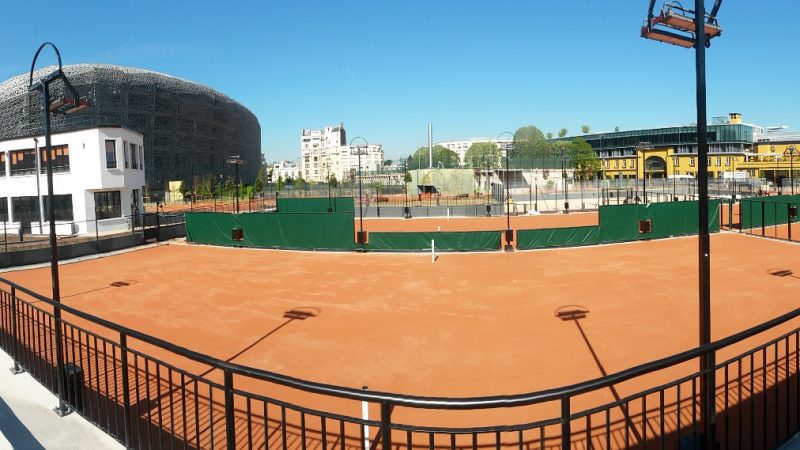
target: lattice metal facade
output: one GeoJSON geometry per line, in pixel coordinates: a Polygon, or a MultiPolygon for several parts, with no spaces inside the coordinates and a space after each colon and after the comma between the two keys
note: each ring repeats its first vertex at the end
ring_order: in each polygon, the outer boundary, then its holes
{"type": "MultiPolygon", "coordinates": [[[[260,125],[254,114],[234,100],[208,87],[164,74],[133,68],[110,65],[80,64],[64,66],[64,73],[81,94],[87,96],[92,107],[76,114],[51,116],[52,132],[57,133],[96,127],[126,127],[142,134],[144,139],[147,184],[151,197],[163,193],[169,180],[184,180],[188,187],[197,176],[233,176],[233,169],[224,163],[228,156],[240,155],[249,163],[240,167],[240,175],[243,183],[252,182],[257,174],[261,160],[260,125]]],[[[27,93],[29,78],[27,73],[0,83],[0,140],[39,135],[43,134],[43,117],[40,93],[27,93]]],[[[34,80],[51,72],[56,67],[48,67],[34,72],[34,80]]],[[[53,83],[51,95],[55,97],[62,94],[60,83],[53,83]]]]}

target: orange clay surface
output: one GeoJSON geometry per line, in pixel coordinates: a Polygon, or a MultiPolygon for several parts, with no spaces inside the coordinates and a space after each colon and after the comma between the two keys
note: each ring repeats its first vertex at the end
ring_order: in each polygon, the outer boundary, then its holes
{"type": "MultiPolygon", "coordinates": [[[[694,347],[698,341],[697,237],[616,245],[513,253],[442,254],[434,264],[428,255],[289,252],[172,244],[61,266],[61,286],[63,303],[188,348],[243,364],[305,379],[357,388],[368,384],[371,390],[438,396],[465,396],[522,393],[560,386],[598,377],[694,347]],[[586,340],[574,323],[555,318],[557,308],[578,304],[590,312],[581,322],[586,340]],[[312,313],[306,320],[287,320],[283,313],[294,309],[312,313]]],[[[712,278],[713,340],[787,313],[798,306],[799,275],[778,276],[774,274],[800,274],[800,245],[726,233],[712,235],[712,278]]],[[[48,268],[7,273],[2,276],[49,295],[48,268]]]]}

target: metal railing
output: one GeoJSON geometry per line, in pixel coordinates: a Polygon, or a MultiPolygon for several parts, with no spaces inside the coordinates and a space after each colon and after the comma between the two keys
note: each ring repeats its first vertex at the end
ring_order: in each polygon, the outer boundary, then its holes
{"type": "MultiPolygon", "coordinates": [[[[713,374],[709,378],[717,380],[714,429],[721,448],[776,448],[800,429],[800,385],[798,375],[800,328],[787,329],[800,314],[799,309],[713,343],[586,382],[525,394],[456,398],[415,396],[345,387],[304,380],[211,357],[58,303],[8,280],[0,278],[0,346],[15,359],[15,368],[28,371],[51,391],[57,392],[56,351],[62,351],[65,363],[61,369],[65,402],[128,448],[250,448],[346,450],[445,449],[645,448],[697,448],[699,441],[699,379],[708,375],[689,366],[705,355],[712,357],[713,374]],[[51,311],[60,307],[64,317],[58,322],[51,311]],[[55,327],[61,327],[62,343],[55,342],[55,327]],[[758,336],[767,342],[757,345],[745,341],[758,336]],[[615,400],[605,400],[610,392],[615,400]]],[[[287,311],[287,321],[300,319],[302,311],[287,311]]],[[[579,314],[571,318],[584,336],[579,314]]]]}

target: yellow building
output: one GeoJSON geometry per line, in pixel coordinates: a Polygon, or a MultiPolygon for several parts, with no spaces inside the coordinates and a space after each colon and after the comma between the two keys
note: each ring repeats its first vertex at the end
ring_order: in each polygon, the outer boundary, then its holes
{"type": "MultiPolygon", "coordinates": [[[[800,171],[800,132],[785,130],[783,126],[766,128],[742,122],[742,114],[732,113],[726,117],[714,119],[708,127],[709,156],[706,162],[710,178],[742,177],[764,178],[769,181],[781,183],[783,179],[789,178],[793,169],[796,177],[800,171]]],[[[601,176],[609,179],[632,178],[649,178],[695,177],[700,163],[697,159],[696,125],[590,134],[582,136],[595,150],[601,160],[601,176]]]]}

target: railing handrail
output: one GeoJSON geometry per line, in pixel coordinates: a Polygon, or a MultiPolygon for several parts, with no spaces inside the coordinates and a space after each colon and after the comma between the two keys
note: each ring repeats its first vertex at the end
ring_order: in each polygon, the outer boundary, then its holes
{"type": "Polygon", "coordinates": [[[768,330],[800,316],[800,308],[745,330],[700,347],[642,364],[602,377],[556,388],[520,394],[467,397],[445,397],[419,396],[376,391],[368,391],[305,380],[265,370],[225,361],[163,340],[98,317],[61,303],[57,304],[50,299],[12,281],[0,277],[0,282],[51,306],[145,343],[157,346],[183,357],[242,376],[246,376],[318,394],[325,394],[356,400],[378,402],[410,407],[432,409],[481,409],[515,407],[560,400],[614,385],[627,380],[680,364],[705,354],[719,350],[768,330]]]}

